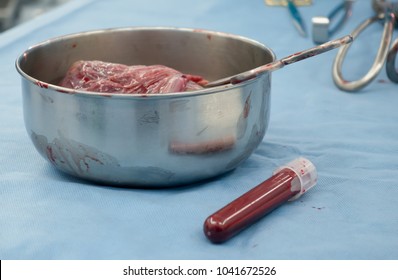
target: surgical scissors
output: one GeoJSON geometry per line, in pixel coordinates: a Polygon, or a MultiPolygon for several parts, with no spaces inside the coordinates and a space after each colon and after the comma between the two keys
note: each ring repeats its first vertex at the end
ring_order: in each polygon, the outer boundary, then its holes
{"type": "Polygon", "coordinates": [[[343,78],[342,73],[342,65],[350,45],[346,45],[340,48],[337,54],[333,64],[332,74],[334,82],[339,89],[350,92],[355,92],[365,87],[374,80],[381,70],[384,64],[386,64],[387,77],[394,83],[398,83],[398,75],[395,64],[398,48],[398,37],[393,43],[391,49],[390,46],[392,39],[394,27],[398,27],[398,22],[395,21],[398,16],[398,1],[372,0],[372,7],[376,14],[376,15],[362,22],[351,34],[354,40],[370,25],[381,20],[384,20],[384,24],[382,36],[379,48],[377,52],[376,57],[369,71],[361,78],[355,81],[348,81],[343,78]]]}

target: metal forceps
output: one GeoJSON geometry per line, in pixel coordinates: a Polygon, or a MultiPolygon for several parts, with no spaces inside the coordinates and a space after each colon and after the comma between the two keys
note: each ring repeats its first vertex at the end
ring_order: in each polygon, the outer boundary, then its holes
{"type": "Polygon", "coordinates": [[[377,52],[376,57],[369,71],[361,78],[355,81],[348,81],[343,78],[341,68],[342,70],[342,64],[350,45],[346,45],[340,48],[334,61],[333,65],[332,74],[334,82],[339,89],[350,92],[358,91],[366,86],[375,79],[381,70],[384,64],[386,64],[387,77],[394,83],[398,83],[398,73],[395,67],[395,62],[398,49],[398,38],[395,40],[390,49],[394,27],[398,27],[398,23],[396,19],[398,16],[398,1],[372,0],[372,6],[376,14],[376,15],[362,22],[351,34],[355,40],[359,35],[363,31],[370,25],[381,20],[384,20],[384,24],[382,36],[379,48],[377,52]]]}

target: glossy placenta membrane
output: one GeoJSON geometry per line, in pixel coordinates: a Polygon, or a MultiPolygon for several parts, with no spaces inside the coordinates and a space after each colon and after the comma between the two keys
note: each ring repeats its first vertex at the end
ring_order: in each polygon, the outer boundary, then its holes
{"type": "Polygon", "coordinates": [[[122,64],[112,63],[100,61],[86,61],[80,60],[72,64],[59,85],[65,87],[74,89],[94,92],[109,93],[147,94],[156,93],[173,93],[197,90],[202,89],[202,85],[208,82],[200,76],[185,74],[166,66],[160,65],[136,65],[130,66],[122,64]]]}

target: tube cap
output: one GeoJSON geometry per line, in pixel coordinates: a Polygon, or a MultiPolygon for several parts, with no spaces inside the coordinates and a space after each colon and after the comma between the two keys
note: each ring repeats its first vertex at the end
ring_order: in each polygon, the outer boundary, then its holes
{"type": "Polygon", "coordinates": [[[274,174],[279,172],[281,170],[286,168],[291,170],[295,172],[299,179],[301,187],[299,193],[289,200],[294,200],[299,198],[303,194],[316,185],[317,181],[317,172],[315,167],[312,162],[307,159],[303,157],[299,157],[284,165],[275,170],[274,174]]]}

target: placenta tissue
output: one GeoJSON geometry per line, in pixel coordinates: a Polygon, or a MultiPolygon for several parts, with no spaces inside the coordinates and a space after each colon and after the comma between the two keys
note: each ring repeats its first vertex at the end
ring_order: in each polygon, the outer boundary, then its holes
{"type": "Polygon", "coordinates": [[[90,61],[79,60],[72,64],[64,77],[59,84],[60,86],[74,89],[94,92],[109,93],[144,94],[169,93],[173,93],[197,90],[204,88],[202,87],[208,82],[200,76],[187,74],[184,74],[174,69],[161,65],[152,65],[148,66],[142,65],[136,65],[130,66],[122,64],[105,62],[96,60],[90,61]]]}

